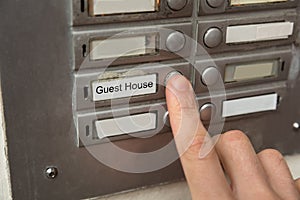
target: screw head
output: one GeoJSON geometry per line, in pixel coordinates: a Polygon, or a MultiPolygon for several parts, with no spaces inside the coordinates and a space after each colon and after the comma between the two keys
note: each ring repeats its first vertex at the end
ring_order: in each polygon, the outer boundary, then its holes
{"type": "Polygon", "coordinates": [[[214,106],[212,103],[206,103],[208,104],[204,104],[200,109],[200,119],[204,121],[209,121],[213,118],[214,118],[216,110],[215,104],[214,106]]]}
{"type": "Polygon", "coordinates": [[[45,171],[45,172],[47,178],[52,179],[56,178],[58,174],[58,169],[55,167],[47,167],[45,171]]]}
{"type": "Polygon", "coordinates": [[[293,123],[293,127],[295,130],[299,130],[300,126],[300,124],[298,122],[294,122],[296,123],[293,123]]]}

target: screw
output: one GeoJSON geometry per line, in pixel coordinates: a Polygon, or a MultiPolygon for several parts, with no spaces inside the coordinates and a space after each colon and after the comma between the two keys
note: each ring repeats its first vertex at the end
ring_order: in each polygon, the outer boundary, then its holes
{"type": "Polygon", "coordinates": [[[55,167],[48,167],[47,169],[46,167],[45,173],[47,177],[47,178],[52,179],[56,178],[56,177],[58,174],[58,169],[55,167]]]}
{"type": "Polygon", "coordinates": [[[293,127],[295,130],[299,130],[300,126],[300,124],[298,122],[294,122],[296,123],[293,123],[293,127]]]}

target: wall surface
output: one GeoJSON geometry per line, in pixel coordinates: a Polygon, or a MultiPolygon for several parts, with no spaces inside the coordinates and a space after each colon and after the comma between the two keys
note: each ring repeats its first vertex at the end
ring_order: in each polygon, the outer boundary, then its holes
{"type": "MultiPolygon", "coordinates": [[[[191,198],[189,190],[187,185],[186,182],[179,182],[177,183],[170,184],[168,185],[164,185],[146,189],[142,189],[137,191],[116,195],[108,197],[104,197],[92,199],[89,200],[151,200],[155,199],[168,200],[190,200],[191,198]]],[[[298,155],[290,156],[286,156],[285,158],[289,166],[291,171],[294,178],[295,179],[300,178],[300,154],[296,154],[298,155]]]]}

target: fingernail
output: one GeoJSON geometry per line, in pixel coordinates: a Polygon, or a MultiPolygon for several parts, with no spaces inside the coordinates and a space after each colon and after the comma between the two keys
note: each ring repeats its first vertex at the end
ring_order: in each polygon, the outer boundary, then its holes
{"type": "Polygon", "coordinates": [[[169,80],[177,75],[183,75],[179,72],[177,71],[173,71],[171,72],[167,75],[165,79],[165,83],[164,83],[165,85],[166,87],[169,80]]]}
{"type": "Polygon", "coordinates": [[[171,81],[170,84],[175,90],[180,91],[184,91],[189,90],[190,86],[190,84],[188,80],[178,72],[174,71],[176,72],[172,72],[167,76],[166,81],[166,86],[170,80],[171,81]]]}
{"type": "Polygon", "coordinates": [[[178,91],[185,91],[189,90],[190,85],[189,84],[188,80],[184,77],[183,76],[179,76],[177,77],[173,79],[172,78],[171,84],[174,88],[175,89],[178,91]]]}

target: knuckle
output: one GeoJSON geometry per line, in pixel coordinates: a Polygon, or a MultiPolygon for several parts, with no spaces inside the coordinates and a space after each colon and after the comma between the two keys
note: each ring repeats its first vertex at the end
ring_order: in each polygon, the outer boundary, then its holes
{"type": "MultiPolygon", "coordinates": [[[[208,138],[204,135],[197,134],[193,140],[193,141],[186,151],[184,152],[183,156],[185,160],[193,161],[194,160],[199,160],[199,154],[202,149],[202,146],[205,145],[210,145],[205,143],[209,142],[208,141],[208,138]]],[[[204,158],[207,159],[212,155],[210,153],[204,158]]]]}
{"type": "Polygon", "coordinates": [[[274,163],[279,164],[283,162],[284,161],[284,157],[283,156],[278,150],[272,149],[266,149],[262,151],[258,154],[260,158],[265,159],[267,159],[273,162],[274,163]]]}
{"type": "Polygon", "coordinates": [[[201,148],[203,144],[204,146],[205,140],[205,136],[203,135],[196,135],[192,143],[188,149],[188,152],[189,150],[192,154],[196,154],[199,153],[199,152],[201,148]]]}
{"type": "Polygon", "coordinates": [[[229,144],[235,143],[240,144],[244,144],[249,142],[249,140],[247,136],[241,131],[237,130],[235,130],[227,132],[222,135],[223,142],[226,144],[224,145],[229,144]]]}

